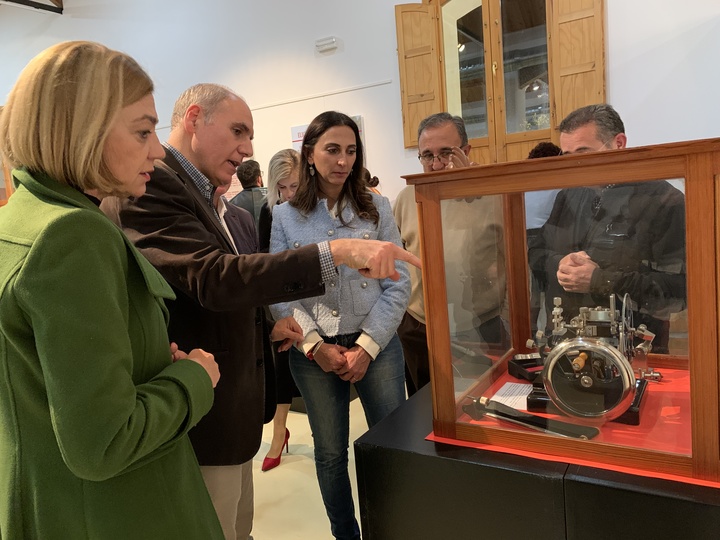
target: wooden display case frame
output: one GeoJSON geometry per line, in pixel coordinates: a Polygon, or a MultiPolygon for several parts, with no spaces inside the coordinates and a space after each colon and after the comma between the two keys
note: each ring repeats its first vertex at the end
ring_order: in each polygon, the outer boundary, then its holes
{"type": "Polygon", "coordinates": [[[718,313],[720,274],[719,265],[720,191],[717,187],[720,171],[720,139],[711,139],[499,164],[406,176],[407,183],[415,185],[422,247],[423,278],[432,384],[434,433],[438,436],[493,445],[566,458],[581,458],[587,461],[720,482],[720,419],[718,313]],[[452,367],[447,303],[441,208],[441,200],[485,195],[502,194],[504,201],[506,265],[512,348],[492,369],[478,379],[472,395],[478,395],[506,372],[507,361],[516,353],[527,352],[526,341],[531,336],[527,257],[523,192],[530,191],[655,180],[660,179],[685,179],[688,330],[688,356],[650,355],[649,362],[653,366],[689,369],[690,388],[691,456],[597,442],[568,439],[537,433],[459,422],[461,400],[456,400],[452,367]]]}

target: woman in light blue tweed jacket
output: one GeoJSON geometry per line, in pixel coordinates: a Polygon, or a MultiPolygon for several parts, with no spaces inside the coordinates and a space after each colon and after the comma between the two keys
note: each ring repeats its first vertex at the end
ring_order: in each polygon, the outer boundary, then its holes
{"type": "MultiPolygon", "coordinates": [[[[339,267],[336,281],[327,283],[324,296],[271,306],[275,319],[293,315],[302,328],[306,339],[290,353],[290,368],[304,399],[314,440],[317,476],[333,534],[337,539],[357,539],[360,534],[354,511],[348,469],[349,407],[350,383],[354,383],[362,403],[369,426],[373,426],[404,401],[404,360],[396,330],[408,305],[410,290],[409,274],[403,262],[398,265],[400,280],[371,280],[346,267],[339,267]]],[[[301,154],[301,173],[300,186],[293,201],[276,207],[273,216],[270,252],[277,252],[335,238],[359,238],[385,240],[402,245],[388,199],[368,191],[362,177],[363,149],[357,126],[351,118],[339,112],[324,112],[314,119],[306,131],[301,154]]]]}

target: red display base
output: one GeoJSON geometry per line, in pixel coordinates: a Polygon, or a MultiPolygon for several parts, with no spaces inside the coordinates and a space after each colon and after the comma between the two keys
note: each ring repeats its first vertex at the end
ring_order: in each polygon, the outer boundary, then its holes
{"type": "MultiPolygon", "coordinates": [[[[647,389],[639,425],[635,426],[610,422],[600,426],[600,434],[592,440],[610,444],[660,452],[690,456],[692,451],[691,438],[689,372],[685,370],[662,369],[663,379],[660,383],[649,382],[647,389]]],[[[643,476],[659,478],[718,488],[720,483],[679,476],[641,470],[634,468],[608,465],[598,462],[551,455],[435,436],[432,432],[426,439],[449,444],[502,452],[544,460],[599,468],[643,476]]],[[[496,427],[501,426],[500,421],[490,418],[475,420],[464,414],[459,417],[459,422],[496,427]]],[[[518,380],[506,374],[494,383],[483,395],[489,397],[493,395],[507,382],[518,383],[518,380]]],[[[541,415],[568,421],[569,417],[549,414],[541,415]]]]}

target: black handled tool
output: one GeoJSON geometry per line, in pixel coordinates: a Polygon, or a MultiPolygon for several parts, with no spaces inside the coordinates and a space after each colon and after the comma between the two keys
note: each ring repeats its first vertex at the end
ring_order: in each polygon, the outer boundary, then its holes
{"type": "Polygon", "coordinates": [[[502,403],[484,397],[480,398],[471,398],[474,402],[463,406],[463,410],[473,418],[477,420],[484,416],[488,416],[520,425],[546,433],[572,438],[577,438],[586,440],[591,439],[600,434],[599,429],[589,426],[584,426],[547,418],[517,410],[502,403]]]}

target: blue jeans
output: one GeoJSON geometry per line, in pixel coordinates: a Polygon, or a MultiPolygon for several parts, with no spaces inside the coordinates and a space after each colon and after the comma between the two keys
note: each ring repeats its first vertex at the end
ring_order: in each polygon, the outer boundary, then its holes
{"type": "MultiPolygon", "coordinates": [[[[339,540],[360,539],[359,525],[355,518],[348,467],[350,383],[341,379],[334,373],[326,373],[315,363],[293,348],[290,353],[290,369],[303,398],[313,436],[316,471],[322,496],[331,525],[332,535],[339,540]]],[[[365,375],[355,386],[363,407],[368,425],[372,427],[405,401],[403,353],[399,339],[396,334],[375,360],[371,362],[365,375]]],[[[336,343],[351,348],[359,334],[322,338],[328,343],[336,343]]]]}

